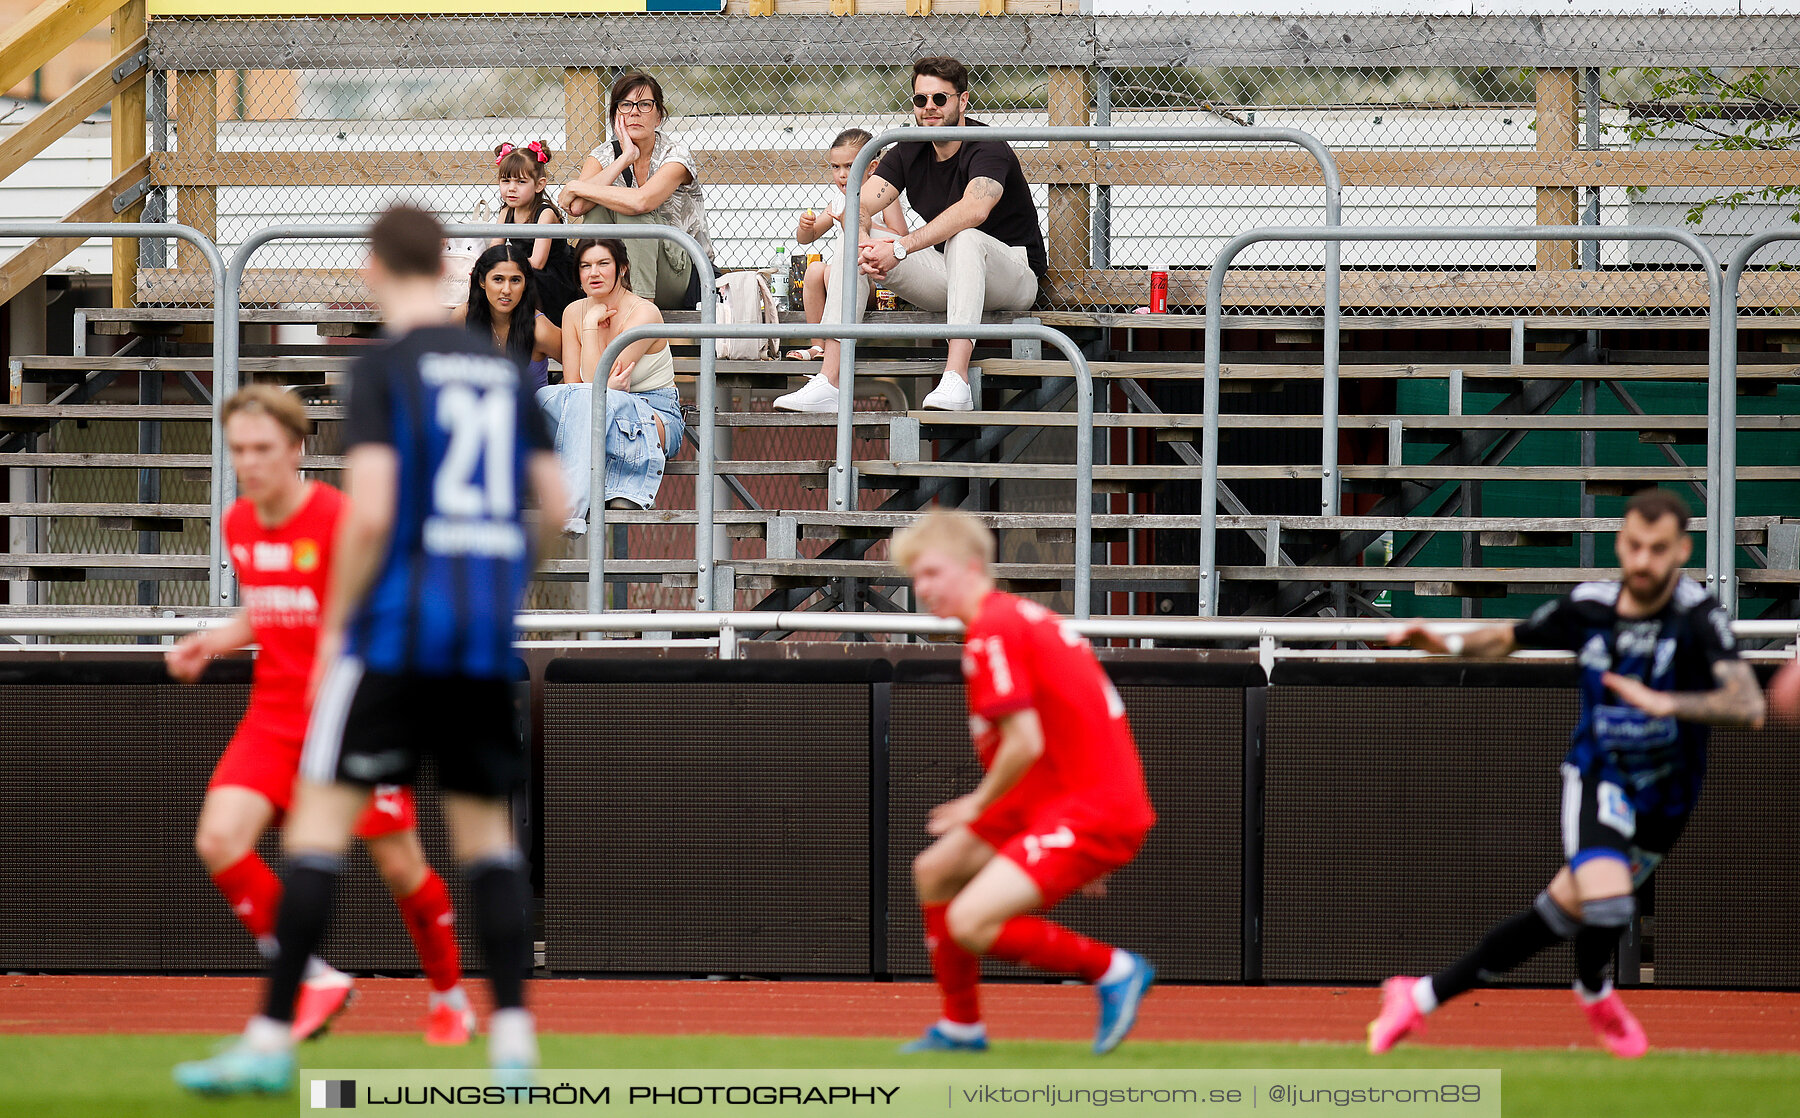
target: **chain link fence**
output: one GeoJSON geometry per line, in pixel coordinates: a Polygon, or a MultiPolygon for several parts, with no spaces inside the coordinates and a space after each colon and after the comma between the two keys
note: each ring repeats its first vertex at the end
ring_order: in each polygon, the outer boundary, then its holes
{"type": "MultiPolygon", "coordinates": [[[[910,57],[943,49],[971,66],[971,115],[993,124],[1252,125],[1297,127],[1321,137],[1345,166],[1344,221],[1354,224],[1668,224],[1698,229],[1722,255],[1742,235],[1791,220],[1800,183],[1789,150],[1800,115],[1800,69],[1751,63],[1784,53],[1739,49],[1765,26],[1752,18],[1619,18],[1618,46],[1588,50],[1617,64],[1549,68],[1508,63],[1547,52],[1514,32],[1531,21],[1488,20],[1406,36],[1424,17],[1345,17],[1365,40],[1385,27],[1392,41],[1353,49],[1323,40],[1309,53],[1272,40],[1272,27],[1318,37],[1332,23],[1220,18],[719,17],[583,16],[156,22],[154,64],[181,73],[155,146],[172,154],[159,181],[174,183],[174,219],[214,225],[225,246],[271,222],[358,222],[400,197],[456,218],[497,197],[489,151],[500,142],[546,141],[552,189],[578,174],[582,158],[602,141],[603,91],[628,60],[662,81],[670,114],[664,130],[695,149],[719,268],[762,267],[793,235],[796,214],[828,199],[824,146],[846,126],[878,131],[907,124],[910,57]],[[469,65],[504,53],[509,65],[469,65]],[[599,56],[622,64],[581,70],[599,56]],[[1291,56],[1295,65],[1251,64],[1291,56]]],[[[1201,282],[1179,274],[1204,269],[1228,237],[1250,226],[1321,221],[1318,173],[1284,151],[1246,147],[1154,151],[1149,158],[1088,158],[1072,171],[1041,152],[1024,154],[1050,234],[1054,281],[1040,303],[1049,309],[1126,310],[1148,298],[1143,268],[1163,263],[1177,270],[1173,301],[1190,308],[1201,302],[1201,282]]],[[[1587,308],[1687,315],[1703,313],[1703,283],[1629,278],[1692,268],[1655,244],[1425,243],[1345,246],[1347,309],[1423,313],[1523,313],[1587,308]],[[1569,282],[1574,270],[1607,272],[1603,281],[1569,282]]],[[[331,303],[353,298],[354,244],[285,242],[258,259],[258,270],[287,275],[260,290],[270,301],[331,303]]],[[[1269,244],[1240,261],[1263,272],[1233,287],[1233,310],[1269,314],[1317,309],[1321,248],[1269,244]]],[[[178,302],[205,298],[197,288],[147,283],[146,295],[178,302]]]]}

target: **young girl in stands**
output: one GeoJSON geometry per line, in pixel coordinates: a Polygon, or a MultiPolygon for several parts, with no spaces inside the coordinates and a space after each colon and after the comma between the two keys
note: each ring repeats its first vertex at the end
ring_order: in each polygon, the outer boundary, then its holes
{"type": "Polygon", "coordinates": [[[553,354],[560,359],[562,348],[562,330],[540,307],[536,275],[526,252],[517,241],[504,241],[484,251],[472,268],[467,302],[453,312],[453,320],[464,323],[478,335],[491,338],[496,349],[526,369],[534,391],[548,385],[548,360],[553,354]]]}
{"type": "MultiPolygon", "coordinates": [[[[829,233],[834,225],[842,228],[845,209],[845,193],[852,162],[873,136],[859,127],[843,130],[832,142],[826,155],[832,179],[831,198],[824,210],[808,209],[799,217],[795,235],[801,245],[811,244],[829,233]]],[[[841,265],[835,252],[806,268],[803,286],[803,299],[807,323],[822,322],[825,304],[825,275],[828,268],[841,265]]],[[[872,218],[872,236],[878,240],[891,240],[908,233],[903,203],[897,199],[872,218]]],[[[816,339],[810,348],[787,351],[786,358],[799,360],[819,360],[823,353],[822,340],[816,339]]],[[[865,180],[873,174],[873,161],[865,175],[865,180]]]]}
{"type": "Polygon", "coordinates": [[[634,294],[630,286],[631,270],[625,242],[615,239],[584,239],[574,246],[584,297],[567,307],[562,324],[564,383],[539,390],[538,399],[552,427],[556,450],[570,488],[572,515],[563,528],[568,535],[586,534],[590,486],[592,393],[597,385],[606,389],[605,451],[607,509],[639,510],[652,507],[669,458],[679,450],[686,429],[675,381],[674,361],[666,339],[644,339],[625,348],[607,370],[597,367],[610,341],[629,328],[663,322],[662,313],[652,301],[634,294]]]}
{"type": "MultiPolygon", "coordinates": [[[[504,209],[503,224],[561,224],[563,217],[547,193],[548,180],[547,169],[553,153],[543,141],[533,141],[522,148],[506,142],[495,148],[495,161],[504,209]]],[[[580,296],[575,280],[573,256],[568,239],[557,238],[515,239],[508,242],[522,249],[535,272],[541,309],[556,322],[568,304],[580,296]]]]}

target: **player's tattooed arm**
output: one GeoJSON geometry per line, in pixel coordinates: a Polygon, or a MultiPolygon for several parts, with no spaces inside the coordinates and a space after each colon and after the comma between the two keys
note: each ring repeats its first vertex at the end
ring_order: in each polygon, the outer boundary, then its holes
{"type": "Polygon", "coordinates": [[[1395,631],[1388,640],[1391,645],[1409,647],[1437,654],[1478,658],[1500,658],[1511,654],[1517,647],[1513,626],[1509,624],[1488,626],[1470,632],[1445,634],[1425,625],[1413,624],[1395,631]]]}
{"type": "Polygon", "coordinates": [[[1603,683],[1623,701],[1655,717],[1672,717],[1680,721],[1715,725],[1759,728],[1765,717],[1765,698],[1749,664],[1738,660],[1726,660],[1714,664],[1715,689],[1703,692],[1666,692],[1651,688],[1638,680],[1608,672],[1603,675],[1603,683]]]}

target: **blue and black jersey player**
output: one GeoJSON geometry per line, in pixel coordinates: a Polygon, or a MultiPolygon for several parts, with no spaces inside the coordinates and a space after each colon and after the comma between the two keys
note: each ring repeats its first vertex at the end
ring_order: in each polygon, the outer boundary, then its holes
{"type": "Polygon", "coordinates": [[[1701,791],[1710,726],[1760,726],[1764,699],[1750,668],[1737,656],[1726,610],[1702,587],[1681,573],[1692,554],[1688,507],[1671,492],[1649,489],[1629,501],[1616,542],[1621,574],[1617,580],[1584,584],[1517,625],[1497,625],[1447,637],[1417,625],[1396,632],[1393,642],[1442,654],[1501,657],[1520,647],[1574,652],[1580,668],[1581,711],[1563,767],[1562,831],[1567,862],[1530,907],[1492,929],[1475,949],[1435,976],[1389,978],[1378,1018],[1369,1025],[1369,1049],[1378,1054],[1424,1025],[1424,1016],[1489,975],[1502,975],[1558,941],[1573,939],[1577,963],[1576,996],[1602,1045],[1619,1058],[1635,1058],[1648,1049],[1644,1031],[1613,989],[1608,972],[1621,936],[1635,915],[1635,895],[1679,837],[1701,791]]]}
{"type": "Polygon", "coordinates": [[[285,838],[287,868],[263,1008],[236,1043],[212,1058],[178,1066],[177,1081],[202,1093],[281,1092],[292,1084],[294,1061],[288,1023],[305,963],[326,932],[347,838],[375,784],[413,784],[422,754],[435,756],[445,817],[478,915],[496,1008],[489,1021],[489,1058],[503,1083],[526,1079],[538,1061],[534,1022],[522,999],[530,959],[529,882],[510,818],[509,797],[526,776],[526,756],[514,726],[511,687],[513,622],[535,559],[567,515],[561,472],[523,370],[450,321],[437,296],[443,231],[434,216],[410,207],[392,207],[373,224],[364,279],[380,303],[392,338],[355,362],[345,429],[347,510],[341,520],[320,631],[312,714],[285,838]],[[533,493],[539,507],[535,538],[523,508],[533,493]]]}

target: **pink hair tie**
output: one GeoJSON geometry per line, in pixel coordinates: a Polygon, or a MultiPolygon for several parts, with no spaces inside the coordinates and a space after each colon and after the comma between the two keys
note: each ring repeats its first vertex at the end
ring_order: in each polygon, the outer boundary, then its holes
{"type": "Polygon", "coordinates": [[[547,163],[551,158],[545,150],[541,141],[533,141],[528,145],[528,149],[535,154],[538,163],[547,163]]]}
{"type": "Polygon", "coordinates": [[[505,142],[501,146],[495,158],[496,165],[503,161],[506,157],[515,150],[515,145],[509,142],[505,142]]]}

